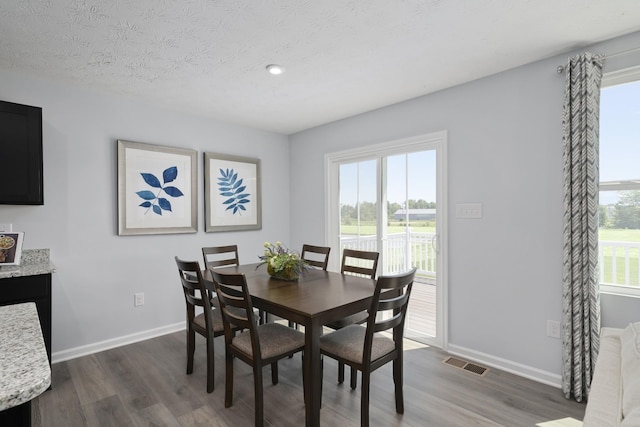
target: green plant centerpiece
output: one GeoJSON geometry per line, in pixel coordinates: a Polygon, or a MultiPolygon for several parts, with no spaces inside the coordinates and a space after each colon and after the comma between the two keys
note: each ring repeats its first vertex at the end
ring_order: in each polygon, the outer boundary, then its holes
{"type": "Polygon", "coordinates": [[[266,264],[268,274],[275,278],[283,280],[295,281],[309,269],[309,265],[303,260],[297,252],[290,250],[280,242],[273,244],[266,242],[264,244],[264,254],[258,258],[262,261],[256,268],[260,267],[261,265],[266,264]]]}

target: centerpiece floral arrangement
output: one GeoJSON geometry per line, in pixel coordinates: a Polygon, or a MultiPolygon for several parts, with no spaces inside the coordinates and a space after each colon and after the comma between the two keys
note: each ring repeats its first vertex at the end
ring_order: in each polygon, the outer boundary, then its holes
{"type": "Polygon", "coordinates": [[[273,277],[285,280],[296,280],[309,269],[309,265],[303,260],[297,252],[290,250],[280,242],[273,244],[265,241],[264,246],[265,250],[263,255],[258,257],[262,261],[257,267],[266,264],[268,274],[273,277]]]}

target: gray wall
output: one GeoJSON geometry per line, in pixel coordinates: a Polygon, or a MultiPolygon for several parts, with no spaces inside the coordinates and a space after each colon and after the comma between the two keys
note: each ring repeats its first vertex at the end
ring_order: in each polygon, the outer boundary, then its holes
{"type": "MultiPolygon", "coordinates": [[[[559,384],[561,369],[561,340],[545,336],[547,320],[562,320],[562,187],[562,110],[565,76],[556,73],[557,65],[565,65],[569,56],[580,51],[534,63],[446,90],[299,133],[291,137],[291,176],[305,178],[293,180],[291,191],[291,235],[295,243],[324,241],[324,155],[331,152],[443,130],[448,132],[449,255],[448,312],[450,350],[548,383],[559,384]],[[483,205],[483,219],[473,220],[455,218],[455,204],[480,201],[483,205]]],[[[640,300],[626,300],[623,313],[609,296],[603,296],[603,307],[617,311],[617,322],[640,321],[640,300]]],[[[589,48],[593,52],[613,53],[640,46],[640,32],[630,36],[589,48]]],[[[606,71],[640,64],[640,55],[628,55],[607,61],[606,71]]],[[[611,315],[603,313],[605,326],[611,315]]]]}
{"type": "Polygon", "coordinates": [[[280,189],[289,181],[289,146],[287,136],[247,128],[163,110],[128,99],[8,72],[0,72],[0,99],[43,107],[45,206],[0,206],[0,222],[13,224],[13,230],[25,232],[24,248],[49,248],[57,270],[53,275],[53,343],[54,361],[176,329],[184,326],[184,302],[173,257],[201,260],[200,248],[204,246],[237,243],[241,262],[257,262],[264,240],[289,240],[289,211],[289,193],[280,189]],[[117,236],[116,143],[118,139],[194,149],[198,150],[198,199],[199,231],[195,234],[137,236],[117,236]],[[262,159],[263,191],[263,230],[231,233],[204,233],[203,192],[203,155],[205,151],[241,155],[262,159]],[[137,292],[145,292],[145,305],[134,309],[132,296],[137,292]]]}

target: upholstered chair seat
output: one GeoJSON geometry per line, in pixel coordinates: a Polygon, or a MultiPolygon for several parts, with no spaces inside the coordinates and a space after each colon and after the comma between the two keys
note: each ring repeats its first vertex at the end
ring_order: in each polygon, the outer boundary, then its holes
{"type": "MultiPolygon", "coordinates": [[[[216,309],[211,311],[212,315],[212,328],[215,333],[220,333],[221,336],[224,331],[224,326],[220,310],[216,309]]],[[[202,328],[206,328],[206,321],[204,313],[202,313],[196,316],[195,315],[193,322],[202,328]]]]}
{"type": "MultiPolygon", "coordinates": [[[[359,325],[350,325],[329,334],[323,336],[320,340],[323,349],[339,358],[359,364],[363,363],[363,351],[366,332],[366,327],[359,325]]],[[[378,334],[374,334],[373,338],[371,354],[371,361],[375,361],[381,357],[390,353],[395,349],[395,343],[391,338],[378,334]]]]}
{"type": "MultiPolygon", "coordinates": [[[[261,359],[269,359],[282,354],[297,351],[304,346],[304,334],[278,323],[267,323],[259,326],[256,330],[260,343],[261,359]]],[[[252,344],[250,331],[246,330],[233,338],[231,345],[248,355],[252,355],[252,344]]]]}

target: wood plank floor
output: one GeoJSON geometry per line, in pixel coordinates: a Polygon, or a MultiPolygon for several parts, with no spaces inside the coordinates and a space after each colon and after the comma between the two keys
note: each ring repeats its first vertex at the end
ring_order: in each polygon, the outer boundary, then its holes
{"type": "MultiPolygon", "coordinates": [[[[194,374],[186,376],[186,354],[185,332],[179,332],[53,365],[53,388],[34,400],[32,408],[33,425],[37,427],[112,426],[198,426],[240,427],[253,425],[253,383],[251,370],[243,362],[236,362],[234,406],[224,409],[224,342],[222,337],[216,340],[215,392],[206,394],[204,339],[198,336],[194,374]]],[[[531,426],[544,421],[568,417],[583,419],[585,405],[565,399],[560,390],[491,368],[484,377],[441,363],[448,355],[442,351],[409,342],[405,355],[405,415],[395,414],[390,364],[373,373],[371,397],[371,426],[506,426],[510,427],[531,426]]],[[[300,355],[280,362],[280,383],[275,386],[271,385],[269,368],[264,369],[265,426],[304,426],[304,416],[300,355]]],[[[323,426],[359,426],[360,387],[354,392],[346,385],[337,385],[337,364],[332,359],[324,359],[323,403],[321,418],[323,426]]]]}

